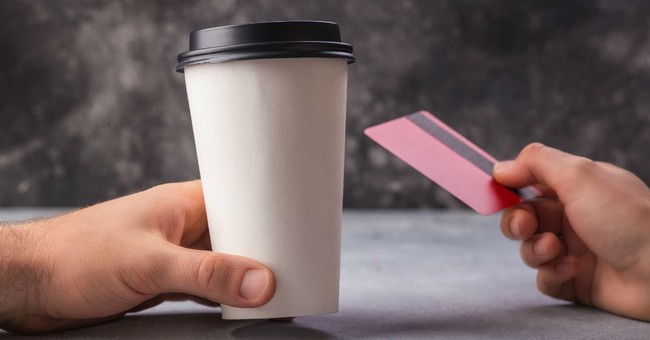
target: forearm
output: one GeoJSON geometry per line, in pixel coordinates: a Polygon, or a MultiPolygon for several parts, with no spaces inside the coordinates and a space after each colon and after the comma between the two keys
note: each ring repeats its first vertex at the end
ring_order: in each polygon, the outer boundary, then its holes
{"type": "Polygon", "coordinates": [[[32,265],[32,261],[34,249],[30,246],[31,242],[31,226],[27,224],[15,225],[0,224],[0,328],[5,328],[9,327],[8,322],[12,323],[28,312],[28,305],[31,299],[37,299],[37,284],[40,279],[37,268],[32,265]]]}

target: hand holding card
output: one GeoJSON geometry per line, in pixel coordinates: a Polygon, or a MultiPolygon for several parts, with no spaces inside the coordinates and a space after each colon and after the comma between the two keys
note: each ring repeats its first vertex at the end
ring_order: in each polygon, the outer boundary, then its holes
{"type": "Polygon", "coordinates": [[[365,134],[383,147],[455,196],[476,211],[485,215],[489,215],[539,195],[535,188],[525,188],[521,190],[513,190],[498,183],[492,178],[492,169],[497,160],[428,112],[420,111],[415,113],[365,129],[365,134]]]}

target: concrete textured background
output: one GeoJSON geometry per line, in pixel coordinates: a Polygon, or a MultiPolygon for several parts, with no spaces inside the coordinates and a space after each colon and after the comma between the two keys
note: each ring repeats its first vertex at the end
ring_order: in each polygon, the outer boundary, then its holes
{"type": "Polygon", "coordinates": [[[183,78],[173,71],[176,55],[187,49],[189,31],[197,28],[262,20],[308,19],[331,20],[341,24],[344,40],[353,44],[359,62],[350,68],[346,153],[345,206],[361,208],[396,207],[464,207],[461,203],[361,135],[365,127],[421,109],[430,110],[498,158],[512,158],[528,142],[539,141],[591,158],[608,161],[632,170],[648,183],[650,166],[646,148],[650,145],[650,2],[643,0],[546,1],[466,0],[415,1],[365,0],[291,1],[286,0],[198,1],[158,1],[0,0],[0,206],[40,205],[45,206],[86,205],[165,182],[199,177],[183,78]]]}

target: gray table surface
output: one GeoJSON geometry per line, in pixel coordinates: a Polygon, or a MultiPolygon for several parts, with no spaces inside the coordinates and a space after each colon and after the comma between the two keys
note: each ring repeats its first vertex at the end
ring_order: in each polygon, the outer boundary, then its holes
{"type": "MultiPolygon", "coordinates": [[[[498,226],[498,216],[485,217],[469,212],[417,211],[344,211],[340,309],[339,313],[296,318],[292,323],[277,323],[266,321],[221,321],[218,308],[210,308],[189,302],[168,302],[149,310],[128,315],[120,320],[100,326],[48,335],[49,338],[83,339],[90,338],[292,338],[327,339],[344,338],[356,339],[363,338],[391,339],[396,338],[489,338],[650,339],[650,324],[620,317],[594,309],[573,305],[543,296],[535,289],[535,272],[520,262],[517,243],[502,238],[498,226]]],[[[16,220],[53,213],[47,209],[0,209],[0,220],[16,220]]],[[[0,332],[0,339],[20,338],[0,332]]]]}

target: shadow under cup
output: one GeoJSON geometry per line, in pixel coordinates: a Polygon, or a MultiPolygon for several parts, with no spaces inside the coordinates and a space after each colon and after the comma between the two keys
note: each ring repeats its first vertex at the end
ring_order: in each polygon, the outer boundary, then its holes
{"type": "Polygon", "coordinates": [[[185,73],[188,96],[213,251],[250,257],[268,266],[275,274],[277,285],[275,296],[268,304],[258,308],[241,308],[222,306],[223,319],[248,319],[284,317],[337,312],[338,308],[346,94],[347,90],[347,64],[354,62],[351,45],[341,42],[338,24],[329,22],[291,21],[287,22],[267,22],[210,28],[192,32],[190,36],[190,50],[180,55],[177,70],[185,73]]]}

